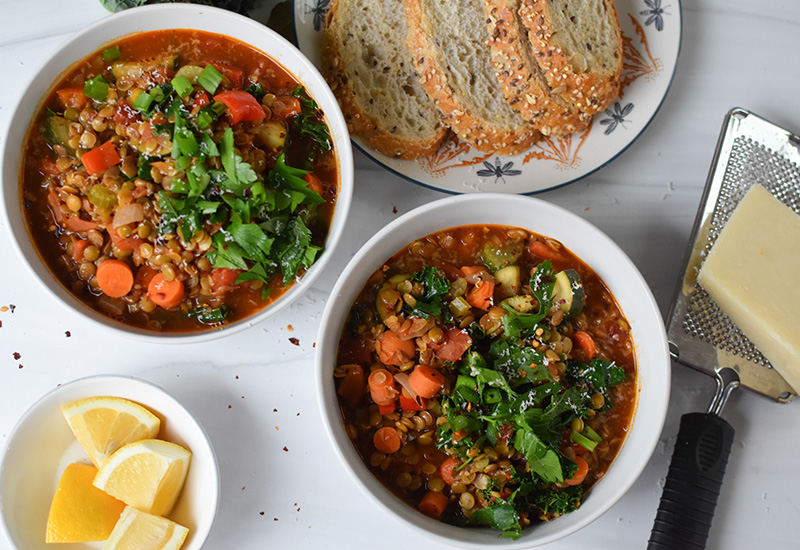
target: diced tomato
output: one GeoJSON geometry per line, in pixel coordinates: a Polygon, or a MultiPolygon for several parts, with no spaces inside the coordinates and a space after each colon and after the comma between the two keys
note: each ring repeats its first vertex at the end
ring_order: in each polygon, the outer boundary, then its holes
{"type": "Polygon", "coordinates": [[[110,229],[108,232],[113,243],[120,252],[126,252],[134,250],[138,250],[143,242],[139,236],[135,234],[127,238],[120,236],[115,229],[110,229]]]}
{"type": "Polygon", "coordinates": [[[159,271],[147,265],[143,265],[136,271],[134,281],[134,285],[146,290],[149,286],[150,282],[153,278],[159,271]]]}
{"type": "Polygon", "coordinates": [[[60,199],[55,191],[50,191],[47,196],[47,201],[51,211],[57,224],[64,226],[65,217],[64,213],[62,209],[63,203],[60,199]]]}
{"type": "Polygon", "coordinates": [[[399,396],[399,400],[400,406],[403,411],[421,411],[427,409],[427,401],[423,398],[419,398],[422,403],[418,403],[416,400],[409,396],[407,396],[407,393],[404,389],[399,396]]]}
{"type": "Polygon", "coordinates": [[[82,239],[75,239],[72,244],[72,257],[76,262],[80,262],[84,257],[84,253],[86,249],[90,244],[88,240],[82,239]]]}
{"type": "Polygon", "coordinates": [[[467,349],[471,346],[472,342],[471,338],[466,331],[455,327],[450,327],[445,331],[443,341],[435,351],[436,357],[441,360],[455,362],[459,360],[467,349]]]}
{"type": "Polygon", "coordinates": [[[281,97],[277,97],[270,108],[274,117],[279,120],[284,120],[298,115],[302,111],[300,101],[297,97],[289,96],[283,96],[281,97]]]}
{"type": "Polygon", "coordinates": [[[112,117],[113,122],[117,124],[128,125],[136,121],[141,120],[139,113],[130,106],[126,101],[122,100],[117,103],[117,106],[112,117]]]}
{"type": "Polygon", "coordinates": [[[212,61],[208,63],[211,65],[231,81],[234,88],[242,88],[243,71],[221,62],[212,61]]]}
{"type": "Polygon", "coordinates": [[[378,340],[380,344],[378,354],[380,360],[383,364],[388,365],[400,366],[409,361],[413,358],[416,352],[416,347],[413,340],[403,340],[390,330],[386,330],[381,335],[378,340]]]}
{"type": "Polygon", "coordinates": [[[214,100],[222,103],[226,105],[230,114],[232,125],[245,121],[256,121],[264,119],[266,115],[264,109],[255,97],[251,94],[247,92],[239,90],[233,90],[220,93],[214,96],[214,100]]]}
{"type": "Polygon", "coordinates": [[[77,232],[89,231],[97,228],[98,227],[97,223],[81,219],[78,215],[74,215],[65,219],[64,223],[64,227],[70,231],[77,232]]]}
{"type": "Polygon", "coordinates": [[[230,287],[234,285],[236,280],[241,272],[241,270],[226,268],[214,268],[211,273],[211,283],[212,291],[216,292],[230,287]]]}
{"type": "Polygon", "coordinates": [[[89,99],[84,95],[83,86],[79,87],[69,87],[60,89],[56,91],[57,98],[60,105],[63,109],[74,108],[81,110],[88,105],[89,99]]]}
{"type": "Polygon", "coordinates": [[[206,92],[202,92],[196,96],[192,102],[192,107],[193,109],[202,107],[206,105],[210,102],[210,98],[206,92]]]}

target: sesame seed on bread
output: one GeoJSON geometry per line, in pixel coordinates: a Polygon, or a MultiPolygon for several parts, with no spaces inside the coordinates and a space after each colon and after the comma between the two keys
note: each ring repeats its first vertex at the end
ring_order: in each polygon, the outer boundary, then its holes
{"type": "Polygon", "coordinates": [[[462,139],[481,151],[493,151],[499,154],[517,154],[527,149],[542,136],[534,127],[507,104],[492,64],[488,44],[489,37],[482,0],[404,0],[409,32],[406,44],[412,55],[421,83],[442,113],[444,122],[462,139]]]}
{"type": "Polygon", "coordinates": [[[322,72],[340,103],[350,133],[363,137],[369,146],[391,157],[411,159],[435,154],[448,132],[447,126],[442,122],[440,112],[421,85],[405,42],[407,32],[405,12],[402,0],[332,0],[325,22],[322,49],[322,72]]]}
{"type": "Polygon", "coordinates": [[[536,126],[542,134],[556,137],[581,131],[587,127],[590,117],[565,100],[560,95],[551,93],[551,89],[537,60],[519,15],[520,0],[483,0],[490,38],[489,42],[493,67],[509,104],[524,118],[536,126]]]}
{"type": "Polygon", "coordinates": [[[623,46],[617,14],[612,0],[520,0],[520,15],[539,63],[552,90],[585,114],[592,115],[604,109],[619,95],[623,56],[623,46]]]}

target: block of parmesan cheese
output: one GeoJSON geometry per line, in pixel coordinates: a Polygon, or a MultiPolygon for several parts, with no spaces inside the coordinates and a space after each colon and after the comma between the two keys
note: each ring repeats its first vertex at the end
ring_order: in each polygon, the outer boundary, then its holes
{"type": "Polygon", "coordinates": [[[738,204],[709,253],[698,274],[698,282],[768,360],[794,390],[800,392],[800,217],[762,186],[755,184],[738,204]]]}

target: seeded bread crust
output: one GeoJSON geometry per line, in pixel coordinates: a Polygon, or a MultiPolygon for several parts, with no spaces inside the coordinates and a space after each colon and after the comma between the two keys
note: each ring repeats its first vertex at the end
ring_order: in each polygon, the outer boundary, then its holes
{"type": "Polygon", "coordinates": [[[322,46],[322,71],[341,107],[350,133],[362,137],[369,146],[388,156],[403,159],[414,159],[434,154],[449,132],[432,100],[420,85],[411,57],[404,44],[405,14],[402,0],[332,0],[325,22],[322,46]],[[390,14],[387,10],[397,10],[390,14]]]}
{"type": "MultiPolygon", "coordinates": [[[[510,113],[488,117],[481,115],[467,106],[472,98],[464,96],[474,93],[478,86],[473,86],[469,89],[458,89],[450,82],[451,66],[463,63],[461,59],[446,58],[439,44],[438,35],[427,14],[425,4],[430,0],[404,0],[409,31],[406,44],[412,55],[421,83],[442,113],[444,122],[463,140],[470,143],[476,150],[501,154],[517,154],[524,151],[541,138],[539,131],[506,105],[510,113]],[[511,124],[506,124],[502,118],[513,120],[511,124]]],[[[488,32],[481,39],[487,47],[475,49],[477,54],[484,52],[489,64],[488,32]]],[[[502,96],[497,79],[493,82],[483,82],[486,88],[495,90],[502,96]]],[[[466,35],[461,35],[465,46],[475,45],[466,35]]],[[[458,2],[460,9],[470,9],[462,2],[458,2]]],[[[460,33],[462,29],[449,29],[449,32],[460,33]]],[[[482,12],[478,14],[482,21],[484,16],[482,12]]],[[[484,78],[481,74],[474,78],[484,78]]]]}
{"type": "Polygon", "coordinates": [[[552,94],[549,85],[532,49],[527,32],[519,16],[519,0],[484,0],[484,4],[490,39],[492,62],[502,89],[509,104],[525,119],[532,123],[543,135],[557,137],[582,131],[587,127],[591,117],[583,113],[556,94],[552,94]]]}
{"type": "MultiPolygon", "coordinates": [[[[556,10],[570,8],[565,0],[521,0],[520,15],[538,60],[553,93],[557,93],[583,113],[591,115],[603,110],[619,95],[623,56],[623,44],[616,10],[612,0],[596,0],[591,4],[600,4],[604,17],[594,17],[593,39],[608,40],[608,49],[612,51],[611,67],[604,69],[588,60],[596,58],[590,49],[584,47],[587,37],[581,37],[581,48],[570,52],[564,36],[570,36],[573,29],[566,25],[558,24],[559,18],[563,23],[563,16],[559,17],[556,10]],[[605,34],[601,25],[606,25],[605,34]],[[556,3],[564,4],[560,9],[556,3]]],[[[590,2],[573,4],[577,8],[590,2]]]]}

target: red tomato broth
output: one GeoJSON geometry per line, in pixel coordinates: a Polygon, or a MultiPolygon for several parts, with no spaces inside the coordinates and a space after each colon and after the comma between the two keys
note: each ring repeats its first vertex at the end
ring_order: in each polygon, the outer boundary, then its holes
{"type": "MultiPolygon", "coordinates": [[[[176,29],[133,34],[114,42],[72,66],[54,86],[32,124],[26,140],[20,186],[30,235],[39,256],[64,287],[90,308],[118,321],[136,327],[166,332],[183,332],[205,330],[210,326],[187,316],[187,305],[171,310],[159,308],[147,313],[134,305],[147,291],[146,285],[135,283],[132,292],[123,298],[112,299],[90,285],[80,269],[82,263],[71,260],[71,242],[86,238],[86,231],[70,232],[63,224],[63,217],[47,200],[48,190],[64,182],[52,159],[58,155],[46,137],[45,124],[48,109],[65,113],[59,102],[58,91],[67,88],[83,87],[85,80],[99,74],[109,74],[112,61],[104,60],[102,53],[108,47],[119,46],[121,53],[120,61],[151,60],[175,56],[181,66],[188,64],[210,64],[221,69],[223,74],[238,70],[244,77],[243,87],[256,81],[270,94],[279,97],[290,94],[302,85],[289,72],[259,50],[230,37],[202,31],[176,29]]],[[[191,299],[193,305],[224,305],[229,313],[223,323],[209,323],[213,326],[235,322],[250,316],[280,298],[294,283],[284,284],[279,270],[264,286],[248,282],[226,287],[224,295],[191,299]]],[[[332,150],[314,160],[311,174],[321,182],[321,195],[326,201],[316,206],[316,212],[307,219],[313,245],[324,247],[336,203],[339,181],[336,152],[332,150]]],[[[286,165],[301,166],[306,157],[307,146],[303,137],[293,127],[287,126],[286,165]]],[[[111,241],[121,251],[133,251],[125,260],[136,264],[140,241],[134,224],[132,237],[109,236],[110,229],[103,232],[105,247],[111,241]]],[[[136,124],[143,116],[121,95],[114,112],[113,123],[125,125],[136,124]]],[[[254,143],[239,142],[239,136],[246,140],[252,133],[256,122],[241,122],[235,130],[236,147],[248,147],[254,143]]],[[[95,116],[103,105],[87,99],[88,107],[95,116]]],[[[266,152],[267,169],[274,161],[275,152],[266,152]]],[[[100,172],[100,177],[107,173],[120,174],[117,166],[100,172]]],[[[167,83],[175,72],[169,71],[163,78],[167,83]]],[[[188,280],[189,276],[185,271],[180,276],[188,280]]],[[[156,74],[153,79],[157,81],[162,79],[156,74]]],[[[298,277],[305,271],[301,266],[298,277]]]]}
{"type": "MultiPolygon", "coordinates": [[[[346,430],[361,458],[383,485],[403,501],[416,508],[429,490],[441,491],[448,496],[449,505],[441,520],[462,525],[466,515],[460,504],[462,495],[470,490],[470,483],[452,486],[452,464],[447,463],[448,470],[443,476],[439,469],[452,455],[436,446],[436,427],[444,418],[439,397],[427,399],[427,410],[404,412],[398,407],[392,414],[380,414],[377,405],[368,398],[356,406],[340,398],[339,403],[346,430]],[[389,455],[376,450],[372,440],[375,430],[387,426],[398,428],[404,441],[400,451],[389,455]]],[[[358,364],[365,369],[388,368],[397,374],[404,368],[382,365],[375,350],[375,330],[386,330],[375,307],[382,285],[396,275],[414,273],[426,266],[437,266],[452,283],[459,277],[463,266],[482,266],[481,251],[485,242],[503,245],[514,239],[545,240],[543,236],[515,228],[499,226],[463,226],[437,232],[410,244],[387,261],[369,279],[356,299],[340,339],[337,365],[358,364]]],[[[592,269],[558,242],[547,239],[548,243],[559,248],[559,269],[573,269],[580,274],[586,292],[586,305],[565,331],[584,330],[591,334],[600,353],[625,371],[625,380],[608,391],[614,405],[610,410],[597,414],[586,421],[604,439],[592,452],[587,452],[565,437],[562,450],[569,457],[578,454],[588,463],[589,473],[580,485],[587,490],[603,476],[621,448],[632,421],[638,394],[634,348],[628,324],[608,288],[592,269]]],[[[522,273],[528,273],[543,260],[530,253],[527,246],[518,261],[522,273]]],[[[499,453],[495,475],[509,477],[511,472],[506,463],[516,463],[514,459],[503,461],[503,453],[499,453]]],[[[551,514],[522,516],[522,526],[553,518],[551,514]]],[[[513,426],[503,426],[499,444],[509,446],[513,426]]],[[[448,380],[444,393],[452,392],[455,373],[443,367],[448,380]]],[[[498,495],[506,498],[514,486],[506,485],[498,495]]],[[[488,503],[477,496],[473,510],[488,503]]],[[[422,364],[420,346],[415,361],[422,364]]],[[[334,371],[338,386],[342,371],[334,371]]],[[[473,349],[483,349],[481,343],[473,343],[473,349]]],[[[472,313],[489,315],[473,307],[472,313]]]]}

